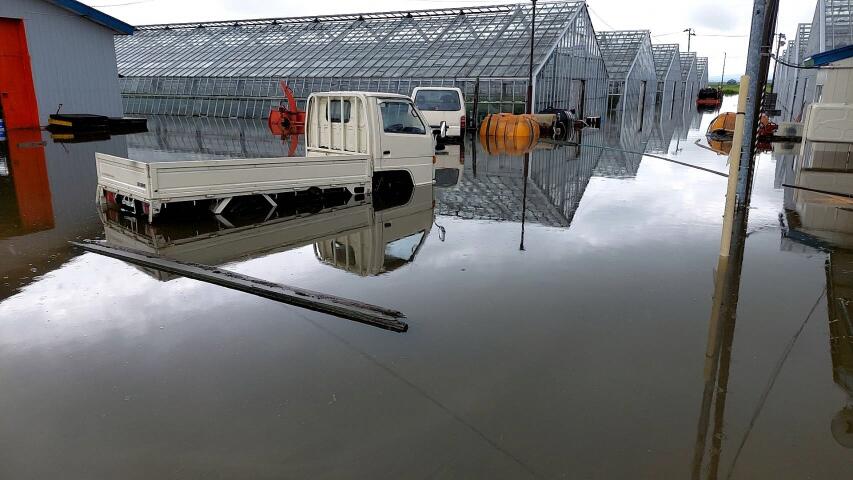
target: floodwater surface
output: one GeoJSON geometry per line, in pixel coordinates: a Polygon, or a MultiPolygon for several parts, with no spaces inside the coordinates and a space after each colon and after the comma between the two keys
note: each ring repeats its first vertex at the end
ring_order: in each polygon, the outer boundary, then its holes
{"type": "Polygon", "coordinates": [[[469,140],[439,155],[435,187],[415,190],[407,201],[381,208],[366,201],[306,214],[297,210],[253,218],[195,219],[193,223],[152,225],[95,209],[94,151],[146,159],[287,155],[290,143],[265,134],[265,123],[228,124],[196,119],[152,119],[152,132],[95,143],[69,145],[17,142],[8,156],[9,175],[0,176],[0,380],[0,479],[182,478],[633,478],[833,479],[853,477],[853,363],[845,318],[850,278],[843,246],[791,231],[792,201],[776,180],[791,171],[790,156],[760,156],[738,280],[736,312],[713,355],[713,308],[726,178],[652,157],[596,148],[602,146],[649,153],[725,172],[726,158],[695,144],[714,114],[689,114],[637,138],[585,131],[578,147],[543,144],[531,154],[526,178],[523,157],[489,153],[469,140]],[[407,314],[408,333],[395,333],[75,250],[67,240],[98,239],[176,259],[217,265],[247,275],[394,308],[407,314]]]}

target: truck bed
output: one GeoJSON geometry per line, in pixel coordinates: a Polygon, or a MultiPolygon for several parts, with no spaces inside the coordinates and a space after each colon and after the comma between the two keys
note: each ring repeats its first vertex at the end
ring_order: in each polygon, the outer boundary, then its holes
{"type": "Polygon", "coordinates": [[[370,159],[368,155],[347,153],[299,157],[199,160],[144,162],[98,153],[96,159],[99,187],[106,190],[151,204],[223,198],[245,195],[278,193],[302,190],[314,187],[322,188],[339,187],[363,187],[365,193],[370,191],[370,159]]]}

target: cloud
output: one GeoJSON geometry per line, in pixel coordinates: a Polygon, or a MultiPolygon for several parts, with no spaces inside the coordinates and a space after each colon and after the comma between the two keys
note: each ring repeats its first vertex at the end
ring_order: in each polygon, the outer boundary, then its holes
{"type": "Polygon", "coordinates": [[[698,29],[702,28],[716,32],[722,33],[741,34],[748,26],[746,22],[749,16],[743,14],[743,6],[739,9],[731,8],[727,8],[723,2],[716,2],[712,4],[701,5],[690,10],[689,16],[694,28],[698,29]]]}

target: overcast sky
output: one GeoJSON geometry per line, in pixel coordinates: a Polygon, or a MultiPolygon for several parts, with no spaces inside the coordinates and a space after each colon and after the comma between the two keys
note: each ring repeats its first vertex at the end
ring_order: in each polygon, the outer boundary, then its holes
{"type": "MultiPolygon", "coordinates": [[[[687,49],[687,35],[681,31],[692,26],[699,35],[692,40],[692,50],[709,57],[711,80],[720,75],[723,65],[723,53],[727,52],[726,75],[744,73],[746,60],[745,55],[752,1],[746,0],[588,0],[595,30],[630,29],[650,29],[655,43],[680,43],[683,51],[687,49]]],[[[300,1],[287,0],[82,0],[87,4],[98,8],[122,20],[135,25],[182,22],[370,12],[501,4],[522,2],[494,0],[331,0],[300,1]]],[[[780,30],[792,39],[798,23],[811,23],[816,2],[812,0],[781,0],[779,24],[780,30]]]]}

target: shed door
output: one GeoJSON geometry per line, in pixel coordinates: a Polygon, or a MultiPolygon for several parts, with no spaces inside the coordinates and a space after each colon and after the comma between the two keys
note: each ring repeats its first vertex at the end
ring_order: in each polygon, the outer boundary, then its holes
{"type": "Polygon", "coordinates": [[[23,22],[17,19],[0,18],[0,102],[2,102],[2,109],[7,128],[11,129],[39,127],[38,109],[35,94],[25,32],[23,22]]]}

